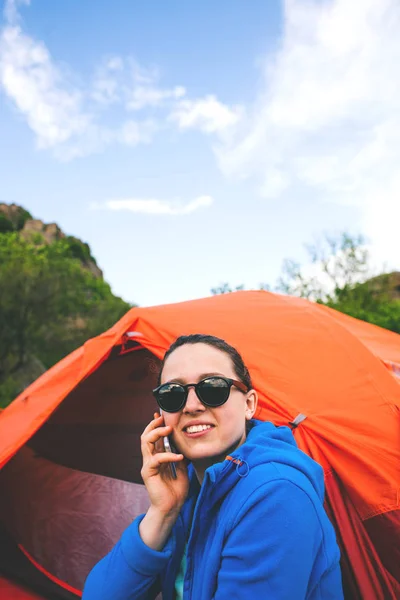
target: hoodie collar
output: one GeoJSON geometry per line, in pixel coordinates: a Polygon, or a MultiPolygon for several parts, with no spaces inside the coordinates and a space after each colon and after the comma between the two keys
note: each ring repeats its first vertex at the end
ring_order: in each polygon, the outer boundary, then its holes
{"type": "Polygon", "coordinates": [[[253,419],[248,424],[247,438],[244,443],[222,461],[209,467],[205,472],[202,487],[198,481],[193,466],[189,464],[189,471],[190,483],[189,496],[198,495],[203,488],[211,486],[210,491],[213,503],[218,501],[228,493],[236,484],[239,480],[246,477],[252,468],[258,465],[272,462],[287,465],[303,472],[311,483],[321,499],[323,499],[324,491],[322,468],[304,453],[299,450],[291,430],[287,427],[277,427],[269,422],[264,422],[253,419]]]}

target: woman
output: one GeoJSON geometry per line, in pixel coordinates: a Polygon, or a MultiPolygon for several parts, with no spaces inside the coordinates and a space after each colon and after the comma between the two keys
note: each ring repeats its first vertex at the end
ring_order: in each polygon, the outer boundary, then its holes
{"type": "Polygon", "coordinates": [[[323,508],[323,468],[298,449],[289,429],[253,420],[257,404],[257,394],[252,386],[249,373],[237,351],[223,340],[212,336],[197,334],[178,338],[166,353],[161,369],[159,387],[153,391],[163,415],[157,413],[142,435],[143,477],[150,499],[150,509],[129,526],[114,549],[94,567],[85,584],[83,600],[125,600],[154,599],[161,590],[164,600],[187,598],[195,600],[257,599],[284,600],[338,600],[343,598],[339,562],[339,554],[334,531],[323,508]],[[177,452],[163,452],[162,443],[164,436],[169,436],[177,452]]]}

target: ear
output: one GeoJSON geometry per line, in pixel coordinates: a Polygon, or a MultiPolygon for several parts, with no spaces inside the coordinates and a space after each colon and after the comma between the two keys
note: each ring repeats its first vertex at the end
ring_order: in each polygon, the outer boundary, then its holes
{"type": "Polygon", "coordinates": [[[252,419],[257,407],[258,401],[258,397],[257,392],[253,389],[247,393],[246,402],[245,414],[246,420],[248,420],[252,419]]]}

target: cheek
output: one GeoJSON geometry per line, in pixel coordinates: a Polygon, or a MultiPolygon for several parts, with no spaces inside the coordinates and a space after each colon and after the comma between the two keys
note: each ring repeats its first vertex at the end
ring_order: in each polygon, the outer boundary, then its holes
{"type": "Polygon", "coordinates": [[[165,425],[170,426],[173,428],[175,428],[179,420],[179,413],[163,413],[165,425]]]}
{"type": "Polygon", "coordinates": [[[245,408],[241,406],[231,406],[227,405],[220,408],[225,410],[222,410],[216,417],[221,427],[227,432],[237,432],[245,428],[246,419],[245,418],[245,408]]]}

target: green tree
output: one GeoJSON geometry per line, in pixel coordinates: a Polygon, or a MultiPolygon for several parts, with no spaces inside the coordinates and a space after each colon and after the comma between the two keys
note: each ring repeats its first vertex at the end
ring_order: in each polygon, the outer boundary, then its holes
{"type": "Polygon", "coordinates": [[[286,259],[283,264],[282,271],[276,286],[276,290],[285,294],[298,296],[322,302],[335,301],[343,291],[352,288],[358,283],[364,282],[371,273],[369,252],[364,237],[360,235],[353,236],[346,232],[336,236],[327,235],[316,243],[305,246],[311,263],[306,268],[296,261],[291,259],[286,259]]]}
{"type": "Polygon", "coordinates": [[[311,268],[306,269],[294,260],[284,260],[281,276],[278,281],[277,291],[310,299],[328,306],[354,317],[400,333],[400,302],[391,296],[389,286],[391,274],[383,273],[378,277],[371,278],[372,270],[369,251],[363,236],[352,236],[346,232],[336,236],[327,236],[321,241],[313,245],[306,246],[310,259],[311,268]]]}
{"type": "Polygon", "coordinates": [[[14,230],[14,227],[11,221],[1,212],[0,213],[0,234],[10,232],[14,230]]]}
{"type": "Polygon", "coordinates": [[[34,355],[47,369],[89,338],[97,335],[109,327],[125,313],[130,306],[119,298],[114,297],[109,286],[103,279],[94,277],[76,258],[71,257],[69,241],[60,240],[49,245],[43,244],[40,239],[26,241],[16,233],[0,234],[0,386],[6,396],[11,392],[16,375],[34,355]]]}
{"type": "Polygon", "coordinates": [[[347,285],[340,289],[336,290],[335,298],[326,300],[325,304],[339,311],[354,317],[371,323],[398,333],[400,333],[400,301],[391,297],[389,290],[389,283],[391,274],[383,274],[379,277],[380,283],[378,289],[373,279],[367,281],[363,283],[357,283],[353,285],[347,285]]]}
{"type": "Polygon", "coordinates": [[[212,295],[216,295],[230,293],[236,291],[240,291],[244,290],[244,285],[239,285],[235,287],[231,287],[229,283],[223,283],[211,289],[211,291],[212,295]]]}
{"type": "Polygon", "coordinates": [[[82,263],[86,263],[91,261],[96,265],[96,259],[92,256],[89,245],[76,238],[73,236],[66,236],[64,239],[65,246],[69,248],[69,252],[71,257],[79,259],[82,263]]]}
{"type": "MultiPolygon", "coordinates": [[[[400,333],[400,300],[393,294],[390,283],[394,274],[383,273],[376,277],[371,278],[372,272],[370,257],[366,241],[362,235],[351,236],[347,231],[335,236],[327,235],[315,244],[306,245],[309,260],[309,264],[305,266],[292,259],[286,259],[283,264],[281,274],[275,286],[260,285],[260,289],[270,289],[284,294],[302,297],[331,307],[339,311],[354,317],[400,333]]],[[[227,293],[240,289],[245,289],[243,285],[232,288],[227,282],[211,290],[212,294],[227,293]]]]}

